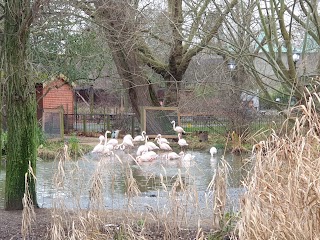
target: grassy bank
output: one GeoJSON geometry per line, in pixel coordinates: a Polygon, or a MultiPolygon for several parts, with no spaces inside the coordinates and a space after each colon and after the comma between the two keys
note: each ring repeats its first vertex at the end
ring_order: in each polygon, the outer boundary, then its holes
{"type": "Polygon", "coordinates": [[[90,152],[93,148],[90,144],[82,144],[77,137],[73,136],[71,136],[67,141],[61,140],[48,140],[46,141],[38,147],[38,157],[42,159],[43,160],[52,160],[56,158],[59,152],[63,154],[65,150],[65,146],[67,143],[69,156],[75,159],[80,156],[82,156],[86,153],[90,152]]]}

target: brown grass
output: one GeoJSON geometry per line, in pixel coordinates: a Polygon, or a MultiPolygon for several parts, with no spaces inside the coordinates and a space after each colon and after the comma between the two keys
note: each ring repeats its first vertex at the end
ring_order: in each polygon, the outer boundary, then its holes
{"type": "Polygon", "coordinates": [[[255,159],[255,164],[253,173],[246,183],[247,191],[242,200],[241,213],[241,220],[239,221],[237,230],[241,239],[259,239],[263,240],[268,239],[295,239],[299,240],[306,239],[320,239],[320,171],[320,155],[319,148],[320,140],[319,136],[320,130],[320,120],[315,106],[320,104],[319,96],[315,94],[312,98],[307,99],[306,105],[302,105],[293,109],[289,118],[284,124],[281,133],[273,132],[268,139],[257,144],[254,149],[255,159]]]}

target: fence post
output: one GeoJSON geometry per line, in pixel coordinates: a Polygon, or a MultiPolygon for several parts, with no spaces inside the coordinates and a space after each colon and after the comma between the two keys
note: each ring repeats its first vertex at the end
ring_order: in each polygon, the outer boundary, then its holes
{"type": "Polygon", "coordinates": [[[69,133],[69,114],[68,113],[65,115],[64,115],[66,130],[66,132],[69,133]]]}
{"type": "Polygon", "coordinates": [[[59,114],[60,116],[60,136],[62,140],[64,137],[64,111],[63,106],[58,107],[60,108],[59,114]]]}
{"type": "Polygon", "coordinates": [[[83,130],[85,136],[86,134],[86,115],[83,115],[83,130]]]}

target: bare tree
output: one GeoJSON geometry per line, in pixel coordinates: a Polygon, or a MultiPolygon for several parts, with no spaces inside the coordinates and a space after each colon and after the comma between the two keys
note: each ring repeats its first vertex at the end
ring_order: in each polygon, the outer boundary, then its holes
{"type": "Polygon", "coordinates": [[[317,35],[317,25],[318,13],[316,10],[318,5],[317,1],[277,1],[273,0],[267,1],[262,1],[251,0],[247,1],[240,1],[238,5],[231,11],[230,17],[225,20],[220,32],[221,46],[208,46],[217,52],[219,51],[225,55],[236,60],[245,70],[246,74],[251,75],[251,79],[260,90],[266,98],[271,103],[280,110],[280,106],[272,98],[271,92],[287,96],[289,102],[283,103],[286,107],[290,103],[290,96],[294,96],[299,100],[303,99],[304,91],[304,82],[300,80],[301,68],[306,66],[304,59],[307,50],[306,45],[311,36],[315,43],[319,41],[317,35]],[[302,46],[302,66],[298,66],[294,58],[294,53],[295,49],[302,46]],[[304,33],[305,37],[300,38],[304,33]]]}
{"type": "Polygon", "coordinates": [[[165,86],[166,92],[164,102],[166,106],[177,106],[180,87],[185,72],[189,65],[191,59],[204,49],[216,34],[219,28],[227,15],[237,2],[237,0],[233,0],[225,3],[223,11],[216,11],[213,19],[211,12],[214,7],[209,0],[205,0],[194,2],[178,0],[168,0],[164,8],[155,10],[151,9],[146,6],[137,8],[138,4],[130,4],[130,1],[95,1],[95,8],[91,9],[89,5],[84,2],[80,7],[96,19],[99,24],[105,29],[106,38],[113,53],[113,57],[124,86],[128,90],[131,103],[136,114],[140,115],[139,107],[145,105],[151,105],[155,106],[159,105],[152,82],[144,73],[143,69],[146,65],[155,73],[162,77],[162,85],[165,86]],[[162,19],[162,26],[151,24],[149,16],[153,16],[157,20],[162,19]],[[160,46],[160,51],[156,50],[160,46]]]}

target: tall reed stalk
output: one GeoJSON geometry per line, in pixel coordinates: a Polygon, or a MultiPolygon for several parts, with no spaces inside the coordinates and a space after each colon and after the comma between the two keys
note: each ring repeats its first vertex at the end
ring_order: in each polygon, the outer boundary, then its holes
{"type": "Polygon", "coordinates": [[[30,178],[36,179],[35,175],[31,166],[30,161],[27,173],[25,175],[25,191],[24,196],[22,200],[23,205],[22,218],[21,232],[23,239],[27,239],[31,236],[32,230],[32,225],[35,221],[36,215],[34,210],[34,206],[29,190],[29,184],[30,178]]]}
{"type": "Polygon", "coordinates": [[[247,191],[242,200],[241,215],[237,230],[239,234],[240,239],[250,240],[251,239],[259,240],[272,239],[288,239],[292,240],[315,239],[320,239],[320,155],[320,121],[317,109],[320,103],[320,96],[317,94],[308,94],[312,97],[305,98],[305,105],[301,105],[292,109],[288,119],[285,123],[280,133],[273,132],[266,141],[262,141],[254,147],[255,160],[255,164],[253,173],[246,183],[247,191]]]}

